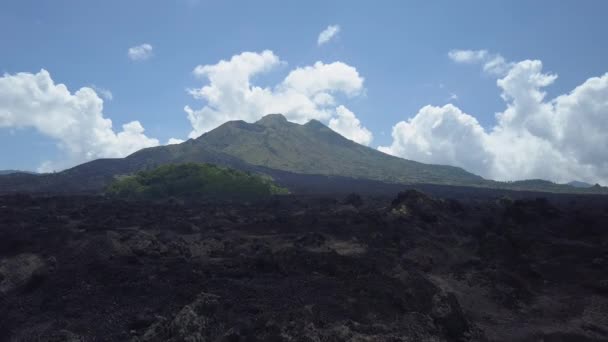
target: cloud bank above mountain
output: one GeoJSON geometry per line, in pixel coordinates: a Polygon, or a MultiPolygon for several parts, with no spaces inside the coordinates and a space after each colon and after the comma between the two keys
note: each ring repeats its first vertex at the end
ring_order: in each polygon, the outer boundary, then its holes
{"type": "Polygon", "coordinates": [[[72,94],[64,84],[56,84],[45,69],[35,74],[31,73],[6,74],[0,78],[0,128],[33,128],[42,134],[57,140],[58,146],[68,154],[63,161],[46,161],[38,170],[45,172],[62,169],[75,164],[102,157],[121,157],[143,148],[159,145],[158,140],[146,136],[143,127],[139,121],[134,121],[124,124],[121,131],[115,131],[111,120],[103,115],[103,101],[92,88],[83,87],[72,94]]]}
{"type": "MultiPolygon", "coordinates": [[[[267,113],[283,113],[289,120],[300,123],[316,119],[331,123],[337,131],[349,138],[363,144],[371,143],[372,135],[348,108],[338,104],[337,95],[347,98],[359,95],[363,90],[363,79],[355,68],[341,62],[328,63],[317,62],[313,65],[292,69],[280,84],[273,87],[260,87],[253,84],[251,78],[258,74],[270,71],[284,64],[271,50],[258,53],[246,52],[233,56],[230,60],[196,67],[193,74],[209,82],[206,86],[188,91],[195,98],[206,102],[201,109],[184,108],[192,125],[191,137],[196,137],[230,120],[256,121],[267,113]]],[[[37,171],[45,172],[60,170],[97,158],[124,157],[140,149],[160,145],[159,140],[147,136],[141,122],[133,121],[122,125],[122,130],[115,130],[112,121],[103,114],[104,100],[112,100],[111,91],[93,86],[81,88],[72,93],[65,84],[56,84],[47,70],[36,73],[5,74],[0,79],[0,128],[33,128],[42,134],[55,140],[58,146],[64,153],[60,160],[44,161],[37,171]]],[[[184,141],[180,139],[172,138],[165,144],[176,144],[184,141]]]]}
{"type": "Polygon", "coordinates": [[[344,136],[358,143],[366,146],[370,144],[373,138],[373,136],[371,132],[361,124],[360,120],[356,117],[354,113],[342,105],[336,108],[337,116],[331,119],[328,125],[331,129],[344,136]]]}
{"type": "Polygon", "coordinates": [[[285,64],[279,57],[268,49],[260,53],[246,52],[233,56],[228,60],[222,60],[215,64],[197,66],[192,73],[208,83],[200,88],[190,89],[189,93],[196,99],[203,100],[205,104],[201,109],[193,109],[188,105],[184,109],[193,128],[190,137],[195,138],[229,120],[240,120],[255,122],[267,113],[282,113],[288,120],[299,123],[304,123],[312,119],[331,122],[348,138],[363,144],[369,144],[373,138],[371,132],[361,125],[355,114],[343,105],[338,105],[338,96],[349,98],[359,95],[363,90],[364,79],[355,68],[339,61],[327,64],[320,61],[311,66],[299,67],[291,70],[280,83],[272,87],[263,87],[253,84],[253,77],[265,73],[285,64]]]}
{"type": "Polygon", "coordinates": [[[486,73],[497,77],[496,84],[506,105],[505,110],[496,114],[496,124],[489,130],[484,129],[474,117],[451,104],[442,107],[425,106],[414,117],[396,124],[392,130],[393,142],[388,146],[380,146],[379,151],[423,162],[457,165],[488,178],[506,180],[542,178],[564,183],[574,179],[608,184],[608,154],[604,151],[608,143],[608,75],[590,78],[570,92],[548,100],[543,89],[557,81],[557,75],[544,72],[542,62],[538,60],[526,60],[518,62],[507,62],[502,56],[482,50],[453,50],[447,55],[456,63],[480,63],[486,73]]]}

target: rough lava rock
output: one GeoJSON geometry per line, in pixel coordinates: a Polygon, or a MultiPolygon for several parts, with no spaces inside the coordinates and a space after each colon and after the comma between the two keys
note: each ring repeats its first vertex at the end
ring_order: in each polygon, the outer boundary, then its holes
{"type": "Polygon", "coordinates": [[[558,195],[546,199],[528,198],[438,198],[412,189],[392,197],[336,196],[282,196],[262,202],[223,202],[172,199],[165,202],[114,201],[96,196],[0,196],[0,341],[130,341],[134,342],[179,341],[422,341],[427,342],[460,341],[608,341],[608,248],[608,198],[558,195]]]}

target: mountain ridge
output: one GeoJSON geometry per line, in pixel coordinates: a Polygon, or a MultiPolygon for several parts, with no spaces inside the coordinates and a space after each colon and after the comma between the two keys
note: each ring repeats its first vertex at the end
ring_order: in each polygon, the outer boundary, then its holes
{"type": "Polygon", "coordinates": [[[33,175],[37,175],[38,173],[30,171],[16,170],[9,169],[7,170],[0,170],[0,176],[2,175],[6,175],[20,173],[33,175]]]}
{"type": "Polygon", "coordinates": [[[594,186],[595,185],[586,182],[578,181],[571,181],[565,184],[576,188],[590,188],[594,186]]]}
{"type": "Polygon", "coordinates": [[[281,114],[270,114],[253,123],[248,123],[241,120],[229,121],[198,137],[179,144],[152,147],[139,150],[124,158],[94,160],[55,174],[39,175],[34,177],[22,174],[13,174],[0,177],[0,192],[32,191],[37,192],[74,191],[98,191],[119,175],[130,174],[168,164],[197,162],[220,165],[248,172],[265,174],[283,181],[283,186],[298,186],[304,183],[312,184],[313,180],[329,185],[337,179],[346,182],[375,182],[381,187],[385,184],[431,184],[519,190],[562,192],[605,192],[605,188],[593,189],[580,189],[548,182],[526,181],[506,183],[487,180],[456,166],[426,164],[389,155],[375,149],[361,145],[342,136],[317,120],[312,120],[304,124],[291,123],[281,114]]]}
{"type": "Polygon", "coordinates": [[[427,182],[441,184],[461,184],[474,185],[482,182],[483,178],[454,166],[425,164],[388,155],[382,152],[356,143],[340,135],[316,120],[312,120],[302,125],[290,122],[278,113],[266,116],[254,123],[247,123],[240,121],[228,122],[214,130],[204,134],[195,140],[206,148],[232,156],[245,161],[249,164],[298,173],[313,174],[334,175],[402,183],[416,183],[427,182]]]}

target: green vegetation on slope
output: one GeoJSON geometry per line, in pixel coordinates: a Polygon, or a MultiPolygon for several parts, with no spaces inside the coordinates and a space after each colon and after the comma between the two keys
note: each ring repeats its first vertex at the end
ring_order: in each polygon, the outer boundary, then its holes
{"type": "Polygon", "coordinates": [[[149,171],[143,171],[131,176],[124,176],[117,179],[107,187],[106,194],[126,198],[134,198],[155,199],[173,196],[180,197],[189,197],[200,196],[216,198],[261,198],[277,194],[284,194],[288,193],[287,189],[279,187],[273,183],[270,179],[227,168],[224,168],[209,164],[185,163],[187,164],[176,164],[164,165],[149,171]]]}

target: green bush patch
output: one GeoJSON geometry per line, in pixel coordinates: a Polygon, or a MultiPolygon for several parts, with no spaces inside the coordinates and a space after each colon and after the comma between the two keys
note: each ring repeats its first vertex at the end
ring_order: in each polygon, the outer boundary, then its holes
{"type": "Polygon", "coordinates": [[[288,190],[278,186],[268,177],[251,174],[228,168],[224,168],[209,164],[188,163],[186,164],[173,164],[161,166],[152,170],[139,172],[133,175],[119,177],[107,187],[106,194],[123,198],[142,199],[159,199],[169,197],[207,197],[227,199],[237,198],[248,199],[262,198],[280,194],[287,194],[288,190]]]}

